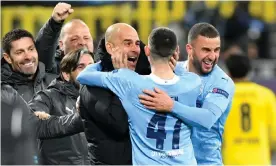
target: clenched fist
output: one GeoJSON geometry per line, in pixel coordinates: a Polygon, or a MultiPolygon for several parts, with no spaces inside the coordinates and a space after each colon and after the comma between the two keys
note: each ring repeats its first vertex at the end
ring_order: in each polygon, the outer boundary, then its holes
{"type": "Polygon", "coordinates": [[[65,20],[68,16],[74,12],[74,10],[72,9],[70,4],[64,3],[58,3],[55,7],[52,14],[52,18],[57,22],[59,23],[65,20]]]}

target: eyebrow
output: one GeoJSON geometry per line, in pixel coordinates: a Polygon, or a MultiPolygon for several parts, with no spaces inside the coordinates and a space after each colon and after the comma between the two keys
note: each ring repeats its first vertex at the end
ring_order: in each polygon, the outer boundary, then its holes
{"type": "Polygon", "coordinates": [[[16,50],[15,51],[15,52],[24,51],[24,49],[20,48],[16,50]]]}
{"type": "MultiPolygon", "coordinates": [[[[124,39],[123,42],[132,42],[132,40],[130,39],[124,39]]],[[[140,42],[140,40],[136,40],[135,42],[140,42]]]]}
{"type": "Polygon", "coordinates": [[[35,45],[30,45],[28,48],[28,49],[33,48],[35,48],[35,45]]]}

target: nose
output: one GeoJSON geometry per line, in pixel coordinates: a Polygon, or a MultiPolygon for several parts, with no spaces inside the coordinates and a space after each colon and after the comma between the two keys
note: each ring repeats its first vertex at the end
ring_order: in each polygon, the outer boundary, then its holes
{"type": "Polygon", "coordinates": [[[31,60],[33,57],[33,55],[29,52],[28,51],[26,52],[25,53],[24,59],[27,60],[31,60]]]}
{"type": "Polygon", "coordinates": [[[213,51],[209,53],[211,54],[208,55],[208,58],[212,59],[212,60],[216,58],[218,54],[217,52],[213,51]]]}
{"type": "Polygon", "coordinates": [[[86,41],[82,38],[80,38],[78,42],[78,45],[82,46],[86,45],[86,41]]]}

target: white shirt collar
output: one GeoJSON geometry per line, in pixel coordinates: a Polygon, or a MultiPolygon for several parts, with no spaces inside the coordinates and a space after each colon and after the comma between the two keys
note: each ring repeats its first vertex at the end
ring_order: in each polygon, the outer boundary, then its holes
{"type": "Polygon", "coordinates": [[[151,74],[147,76],[152,79],[155,83],[163,85],[170,85],[174,84],[179,81],[179,76],[176,75],[172,78],[174,79],[166,80],[162,79],[155,75],[151,73],[151,74]]]}

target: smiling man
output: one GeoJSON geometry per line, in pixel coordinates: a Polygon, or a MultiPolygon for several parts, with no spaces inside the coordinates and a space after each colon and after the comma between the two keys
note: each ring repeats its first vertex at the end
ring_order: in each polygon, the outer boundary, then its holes
{"type": "Polygon", "coordinates": [[[28,102],[33,96],[37,92],[44,89],[54,79],[56,75],[49,74],[45,72],[45,68],[44,64],[38,61],[38,53],[36,49],[34,39],[31,33],[25,30],[21,29],[14,29],[6,34],[3,38],[2,43],[3,53],[3,57],[1,61],[1,81],[6,83],[10,85],[17,90],[19,94],[23,97],[24,100],[28,102]]]}
{"type": "Polygon", "coordinates": [[[234,83],[230,77],[217,65],[216,66],[219,56],[221,43],[220,39],[220,35],[216,28],[210,24],[206,23],[198,23],[192,27],[188,34],[188,41],[186,48],[188,55],[188,60],[183,62],[178,63],[175,69],[175,73],[179,75],[187,71],[195,73],[201,76],[202,84],[202,92],[197,99],[197,108],[186,106],[176,101],[174,101],[163,91],[157,88],[156,92],[149,90],[144,91],[145,94],[139,96],[142,104],[147,108],[161,112],[175,112],[176,115],[186,123],[192,126],[192,133],[191,137],[193,144],[196,158],[199,165],[222,165],[221,147],[222,143],[222,135],[224,130],[224,126],[231,107],[232,99],[234,92],[234,83]]]}
{"type": "Polygon", "coordinates": [[[140,52],[140,41],[137,32],[134,28],[127,24],[123,23],[112,24],[106,31],[105,38],[105,43],[107,52],[110,54],[113,61],[115,60],[112,56],[112,52],[117,49],[119,49],[122,53],[127,55],[128,59],[128,68],[132,70],[136,70],[135,69],[140,52]]]}

